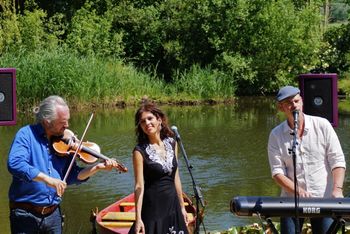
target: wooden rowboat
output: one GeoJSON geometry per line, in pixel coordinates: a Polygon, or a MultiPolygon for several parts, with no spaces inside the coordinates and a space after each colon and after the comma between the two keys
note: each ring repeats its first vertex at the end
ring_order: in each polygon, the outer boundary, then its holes
{"type": "MultiPolygon", "coordinates": [[[[104,234],[127,234],[135,219],[135,210],[134,193],[133,193],[119,200],[100,211],[96,210],[92,212],[92,217],[91,221],[93,222],[94,229],[97,233],[104,234]]],[[[188,214],[189,220],[188,230],[191,234],[195,230],[196,216],[196,209],[192,202],[185,193],[183,196],[184,197],[185,207],[188,214]]]]}

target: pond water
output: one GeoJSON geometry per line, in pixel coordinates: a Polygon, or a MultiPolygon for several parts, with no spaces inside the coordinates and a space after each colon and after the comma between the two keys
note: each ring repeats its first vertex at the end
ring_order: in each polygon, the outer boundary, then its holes
{"type": "MultiPolygon", "coordinates": [[[[202,189],[203,198],[206,202],[204,223],[206,231],[225,230],[232,226],[240,226],[260,221],[254,217],[237,217],[230,212],[230,200],[235,196],[279,196],[279,189],[271,179],[267,156],[266,147],[270,130],[283,120],[283,116],[278,115],[272,98],[240,98],[235,105],[195,106],[162,106],[163,110],[168,114],[171,125],[177,125],[190,164],[193,168],[192,173],[196,182],[202,189]]],[[[87,140],[97,143],[101,148],[101,153],[107,156],[116,158],[130,169],[128,173],[119,174],[115,171],[107,173],[98,173],[87,182],[79,186],[69,186],[63,198],[62,208],[65,215],[64,233],[91,233],[90,211],[96,207],[100,209],[133,192],[133,175],[131,155],[135,143],[134,124],[134,108],[101,111],[97,111],[85,138],[87,140]]],[[[9,233],[8,208],[8,201],[7,194],[11,179],[6,167],[7,154],[14,135],[21,126],[33,122],[33,118],[19,114],[17,126],[0,126],[0,133],[0,194],[0,219],[1,233],[9,233]]],[[[350,149],[350,132],[350,116],[339,114],[339,126],[335,129],[340,139],[343,149],[348,161],[350,149]]],[[[72,111],[71,115],[70,127],[78,136],[82,135],[91,113],[72,111]]],[[[182,154],[180,154],[180,172],[184,191],[189,195],[193,195],[192,181],[182,154]]],[[[350,178],[346,175],[345,194],[349,193],[350,178]]]]}

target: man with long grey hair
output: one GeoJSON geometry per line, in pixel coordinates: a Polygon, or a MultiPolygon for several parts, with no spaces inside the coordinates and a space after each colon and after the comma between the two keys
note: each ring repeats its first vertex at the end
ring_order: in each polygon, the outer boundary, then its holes
{"type": "Polygon", "coordinates": [[[68,184],[79,184],[88,180],[89,177],[101,170],[110,170],[113,168],[120,170],[121,166],[114,159],[109,159],[83,168],[74,163],[65,181],[64,177],[73,157],[65,157],[57,156],[52,147],[52,139],[55,137],[61,137],[69,126],[70,113],[69,108],[65,101],[60,96],[49,96],[41,102],[39,106],[33,110],[36,117],[36,123],[32,125],[27,125],[21,128],[16,134],[9,152],[8,161],[8,169],[13,178],[9,191],[10,217],[11,233],[51,233],[58,234],[62,233],[62,218],[59,206],[63,194],[68,184]]]}

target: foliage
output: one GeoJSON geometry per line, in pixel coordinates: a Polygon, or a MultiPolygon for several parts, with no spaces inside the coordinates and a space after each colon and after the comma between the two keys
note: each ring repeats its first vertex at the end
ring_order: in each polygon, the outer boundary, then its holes
{"type": "MultiPolygon", "coordinates": [[[[339,107],[338,105],[339,111],[340,112],[343,114],[345,114],[349,115],[350,113],[350,104],[349,99],[345,99],[347,100],[341,100],[339,103],[339,107]]],[[[349,232],[350,234],[350,229],[349,232]]]]}
{"type": "Polygon", "coordinates": [[[21,43],[20,36],[20,32],[18,19],[16,14],[14,14],[15,9],[14,9],[9,1],[5,1],[1,4],[0,15],[0,55],[13,49],[16,45],[21,43]]]}
{"type": "MultiPolygon", "coordinates": [[[[170,87],[165,89],[164,93],[176,91],[188,93],[190,97],[207,98],[219,97],[224,98],[234,95],[267,94],[276,91],[281,85],[294,84],[297,74],[312,71],[324,71],[349,72],[348,25],[330,28],[323,37],[324,29],[321,24],[322,17],[320,7],[325,7],[322,0],[312,1],[286,0],[258,0],[254,1],[236,0],[214,0],[210,1],[184,0],[151,1],[147,0],[102,0],[46,1],[40,0],[20,1],[6,0],[0,4],[0,56],[8,57],[8,53],[31,53],[39,55],[48,50],[52,50],[51,56],[61,54],[73,56],[76,60],[87,59],[93,64],[98,61],[104,64],[108,61],[138,70],[137,76],[143,81],[143,74],[148,73],[148,77],[156,77],[170,87]]],[[[61,60],[56,60],[57,66],[48,66],[47,70],[67,65],[61,60]]],[[[26,64],[27,57],[20,56],[21,63],[26,64]]],[[[80,69],[86,69],[73,62],[80,69]]],[[[39,59],[34,61],[43,62],[39,59]]]]}
{"type": "Polygon", "coordinates": [[[339,79],[338,86],[339,93],[343,94],[347,94],[348,97],[350,97],[350,75],[349,73],[345,73],[343,74],[344,78],[340,80],[339,79]]]}
{"type": "MultiPolygon", "coordinates": [[[[301,10],[295,10],[292,2],[287,0],[273,1],[256,1],[252,2],[240,0],[232,1],[221,1],[171,0],[136,9],[136,3],[124,1],[115,8],[115,28],[120,28],[125,32],[126,54],[137,66],[155,66],[159,72],[165,76],[166,80],[173,80],[174,71],[187,71],[193,64],[197,64],[201,67],[211,66],[222,70],[229,57],[239,58],[245,68],[244,74],[236,76],[232,79],[237,82],[239,91],[246,94],[271,92],[281,85],[291,82],[298,73],[314,66],[317,58],[315,53],[320,45],[320,32],[318,12],[316,6],[310,4],[301,10]]],[[[240,66],[234,70],[241,70],[240,66]]]]}
{"type": "Polygon", "coordinates": [[[256,72],[256,76],[246,82],[244,79],[239,80],[240,84],[238,89],[245,93],[263,93],[270,92],[277,89],[282,85],[293,82],[294,77],[298,74],[305,71],[305,67],[312,67],[315,61],[314,52],[320,44],[318,20],[317,16],[313,7],[311,6],[299,11],[294,10],[294,6],[288,1],[255,1],[261,3],[255,6],[247,17],[247,19],[240,31],[238,50],[242,55],[251,59],[251,69],[256,72]]]}
{"type": "Polygon", "coordinates": [[[327,42],[326,47],[324,47],[324,52],[322,57],[323,63],[326,63],[326,72],[333,72],[340,73],[343,71],[348,71],[350,67],[350,25],[346,24],[347,25],[343,24],[337,27],[333,27],[328,29],[324,36],[326,42],[327,42]]]}
{"type": "Polygon", "coordinates": [[[43,25],[46,15],[42,10],[34,10],[33,12],[29,12],[28,10],[24,11],[24,15],[20,15],[19,20],[20,31],[21,39],[21,47],[25,48],[26,50],[30,50],[34,51],[43,47],[45,42],[46,36],[43,25]]]}
{"type": "Polygon", "coordinates": [[[298,73],[303,72],[309,67],[313,67],[315,63],[316,57],[314,52],[319,47],[320,43],[319,19],[316,14],[314,6],[310,6],[300,10],[295,10],[293,4],[289,1],[257,1],[250,5],[245,1],[236,1],[236,8],[229,6],[222,6],[222,9],[233,9],[224,11],[219,14],[223,19],[227,19],[227,22],[220,22],[221,25],[227,25],[227,27],[216,27],[212,29],[218,28],[224,32],[215,33],[216,39],[210,40],[216,42],[215,47],[223,49],[223,53],[217,56],[217,61],[223,61],[224,64],[218,63],[217,66],[224,67],[228,57],[239,58],[247,68],[241,77],[237,77],[238,91],[242,94],[250,94],[257,93],[262,94],[270,92],[277,89],[282,85],[293,82],[294,78],[298,73]]]}
{"type": "Polygon", "coordinates": [[[24,10],[24,13],[18,15],[13,13],[11,9],[6,9],[3,13],[0,19],[0,54],[7,52],[14,52],[18,50],[23,50],[32,51],[39,50],[43,48],[49,48],[54,49],[58,44],[58,36],[60,35],[60,31],[54,27],[54,22],[55,18],[48,19],[44,11],[40,9],[36,9],[32,11],[24,10]]]}
{"type": "Polygon", "coordinates": [[[76,106],[86,103],[102,106],[107,105],[120,105],[117,103],[132,104],[137,104],[139,100],[146,96],[151,99],[156,100],[167,101],[166,97],[171,101],[177,102],[183,100],[183,97],[193,100],[213,100],[220,99],[223,93],[227,99],[233,96],[234,88],[230,82],[226,80],[224,75],[210,69],[202,70],[195,66],[188,74],[180,77],[180,81],[172,84],[167,84],[158,78],[150,72],[141,72],[137,70],[132,66],[123,64],[120,59],[104,59],[93,56],[78,56],[68,50],[59,49],[54,51],[40,50],[33,51],[20,50],[15,53],[7,53],[3,55],[0,61],[0,67],[15,67],[17,71],[17,96],[19,110],[27,109],[48,95],[56,94],[64,97],[76,106]]]}
{"type": "Polygon", "coordinates": [[[124,47],[123,46],[122,39],[123,35],[120,33],[111,33],[112,19],[109,11],[105,12],[102,16],[98,15],[96,11],[91,4],[87,3],[84,7],[77,11],[72,19],[70,31],[67,37],[67,44],[72,50],[78,54],[85,55],[93,55],[102,57],[106,57],[110,56],[119,57],[123,54],[124,47]]]}
{"type": "MultiPolygon", "coordinates": [[[[293,3],[297,9],[301,9],[309,5],[311,2],[312,1],[298,0],[293,0],[293,3]]],[[[318,5],[321,6],[324,2],[324,0],[314,0],[313,2],[312,0],[313,3],[318,5]]]]}
{"type": "Polygon", "coordinates": [[[205,99],[203,100],[213,99],[228,98],[232,97],[235,91],[235,87],[232,78],[224,73],[217,70],[212,69],[208,68],[202,69],[197,65],[193,65],[188,72],[181,73],[177,73],[174,77],[174,90],[172,90],[172,93],[176,93],[184,97],[190,95],[189,99],[205,99]]]}
{"type": "Polygon", "coordinates": [[[347,21],[348,15],[348,13],[350,9],[350,7],[343,1],[337,0],[339,1],[332,1],[331,6],[330,22],[338,22],[338,21],[342,22],[347,21]]]}
{"type": "Polygon", "coordinates": [[[223,72],[227,77],[231,77],[232,81],[231,82],[236,85],[240,85],[239,90],[240,93],[248,93],[250,92],[245,92],[246,89],[241,86],[245,83],[250,85],[247,85],[247,89],[250,89],[253,84],[254,86],[254,82],[252,82],[256,77],[257,72],[252,70],[251,64],[253,60],[249,58],[245,58],[239,54],[230,54],[225,52],[218,56],[217,57],[217,65],[219,68],[219,70],[223,72]]]}
{"type": "Polygon", "coordinates": [[[113,31],[119,32],[123,34],[123,41],[125,44],[125,49],[126,59],[138,66],[146,68],[150,65],[156,66],[159,60],[160,55],[158,51],[161,44],[159,39],[163,34],[159,31],[161,22],[158,19],[159,12],[157,10],[154,6],[144,6],[141,8],[137,8],[132,1],[122,1],[117,5],[115,5],[111,11],[113,14],[113,31]]]}
{"type": "MultiPolygon", "coordinates": [[[[253,223],[255,224],[245,226],[243,227],[232,227],[230,228],[226,231],[220,232],[220,234],[259,234],[270,233],[274,233],[268,226],[264,224],[264,228],[261,227],[261,224],[253,223]]],[[[306,224],[305,222],[302,228],[301,233],[304,234],[312,233],[311,225],[308,221],[306,224]]],[[[350,233],[350,231],[349,226],[345,226],[344,231],[343,233],[340,226],[339,230],[335,233],[339,234],[344,233],[350,233]]],[[[274,222],[273,224],[277,232],[279,233],[280,229],[280,223],[278,222],[274,222]]]]}
{"type": "Polygon", "coordinates": [[[146,94],[153,98],[159,96],[163,88],[164,84],[145,74],[137,72],[134,68],[122,64],[117,60],[107,60],[97,59],[93,57],[79,57],[73,54],[63,50],[56,50],[51,52],[43,50],[37,51],[35,53],[31,52],[20,51],[15,54],[6,54],[0,61],[0,67],[16,67],[17,73],[17,93],[19,106],[26,107],[30,106],[47,96],[53,94],[61,95],[76,103],[83,102],[87,102],[103,104],[114,103],[118,101],[118,97],[125,101],[131,98],[139,99],[146,94]]]}

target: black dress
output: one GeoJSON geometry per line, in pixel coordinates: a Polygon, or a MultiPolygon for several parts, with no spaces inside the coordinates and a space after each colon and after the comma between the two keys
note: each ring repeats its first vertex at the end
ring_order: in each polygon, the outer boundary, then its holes
{"type": "MultiPolygon", "coordinates": [[[[149,144],[140,144],[136,146],[134,150],[139,151],[143,157],[144,163],[143,162],[144,178],[145,182],[141,216],[144,224],[146,234],[186,234],[188,233],[177,195],[174,179],[177,168],[177,161],[175,155],[175,140],[172,138],[165,138],[163,141],[165,147],[166,153],[165,159],[162,159],[153,147],[149,144]]],[[[134,234],[134,224],[128,232],[134,234]]]]}

